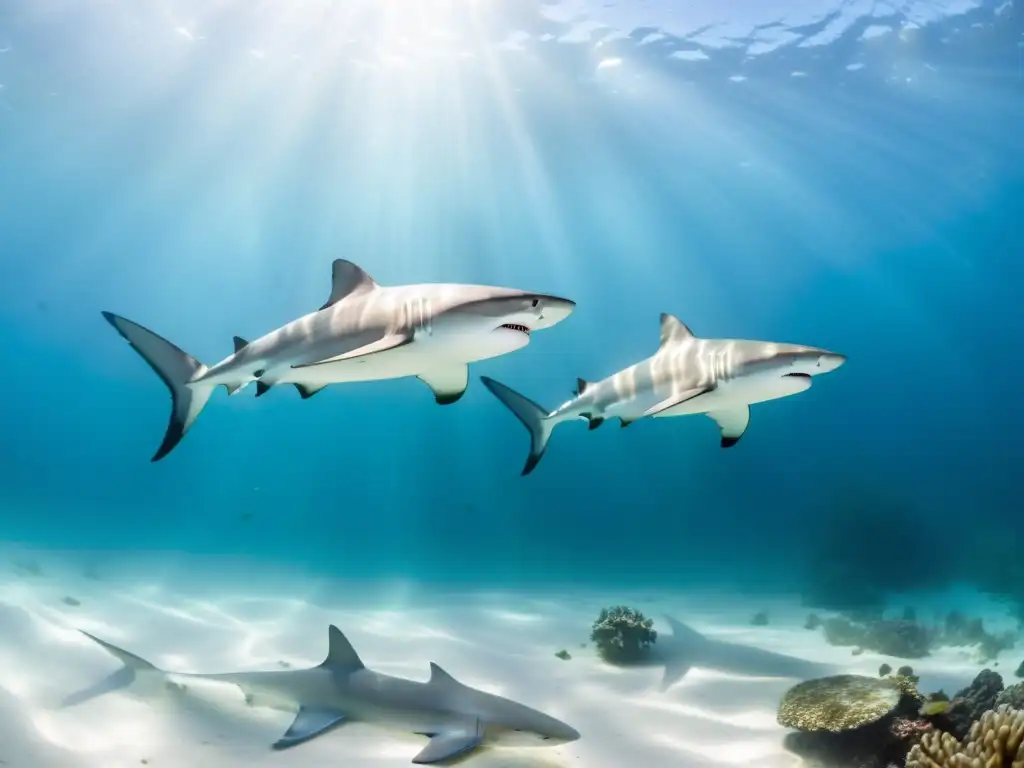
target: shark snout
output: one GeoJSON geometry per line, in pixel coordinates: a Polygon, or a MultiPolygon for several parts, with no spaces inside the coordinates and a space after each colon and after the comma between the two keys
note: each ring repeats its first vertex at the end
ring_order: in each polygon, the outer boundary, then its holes
{"type": "Polygon", "coordinates": [[[533,300],[537,302],[535,306],[535,316],[530,322],[531,330],[537,330],[551,327],[565,319],[573,312],[576,306],[575,302],[567,299],[548,295],[536,295],[533,300]]]}
{"type": "Polygon", "coordinates": [[[819,357],[816,366],[818,373],[827,373],[836,370],[846,362],[847,358],[845,355],[837,353],[823,351],[819,357]]]}

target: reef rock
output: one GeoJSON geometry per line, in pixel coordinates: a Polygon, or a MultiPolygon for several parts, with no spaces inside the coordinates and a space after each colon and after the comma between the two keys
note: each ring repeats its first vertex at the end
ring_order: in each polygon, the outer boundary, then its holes
{"type": "Polygon", "coordinates": [[[997,698],[1004,687],[1001,676],[992,670],[986,669],[979,673],[971,684],[955,694],[945,715],[949,722],[949,730],[956,739],[960,740],[966,737],[973,723],[981,718],[984,713],[995,708],[997,698]]]}

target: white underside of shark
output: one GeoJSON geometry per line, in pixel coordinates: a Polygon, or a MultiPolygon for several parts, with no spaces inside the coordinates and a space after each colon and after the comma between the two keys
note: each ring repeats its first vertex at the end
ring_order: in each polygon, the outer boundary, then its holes
{"type": "Polygon", "coordinates": [[[172,394],[172,412],[164,439],[152,460],[157,462],[175,448],[196,420],[218,385],[234,395],[255,381],[258,397],[276,385],[293,384],[305,399],[331,384],[370,381],[416,376],[431,389],[438,404],[447,405],[460,400],[468,385],[468,364],[513,352],[529,344],[531,332],[553,326],[569,315],[576,305],[567,299],[515,289],[459,284],[428,284],[382,287],[355,263],[337,258],[332,264],[332,292],[324,306],[251,342],[235,336],[233,354],[209,367],[160,336],[126,318],[105,311],[103,315],[161,377],[172,394]]]}
{"type": "Polygon", "coordinates": [[[810,388],[812,377],[834,370],[845,362],[845,356],[819,348],[772,342],[698,338],[673,315],[661,314],[661,344],[654,355],[593,384],[580,378],[575,396],[550,412],[500,382],[482,376],[483,383],[517,416],[531,434],[531,449],[522,473],[529,474],[542,457],[554,428],[565,421],[586,419],[593,430],[610,418],[618,418],[623,428],[643,418],[661,418],[705,413],[720,426],[722,448],[734,446],[746,431],[750,418],[750,405],[797,394],[810,388]]]}
{"type": "Polygon", "coordinates": [[[422,735],[430,740],[412,759],[413,764],[432,764],[451,759],[484,746],[552,746],[577,740],[581,735],[570,726],[550,716],[513,701],[466,686],[432,662],[429,682],[423,683],[368,670],[342,632],[332,625],[329,630],[329,650],[325,662],[309,669],[205,674],[170,673],[131,653],[87,633],[83,633],[125,665],[100,682],[65,699],[63,706],[76,706],[96,696],[131,685],[139,676],[161,678],[171,689],[191,680],[227,683],[238,686],[252,703],[296,712],[295,720],[285,734],[272,746],[276,749],[293,747],[348,722],[359,721],[422,735]]]}

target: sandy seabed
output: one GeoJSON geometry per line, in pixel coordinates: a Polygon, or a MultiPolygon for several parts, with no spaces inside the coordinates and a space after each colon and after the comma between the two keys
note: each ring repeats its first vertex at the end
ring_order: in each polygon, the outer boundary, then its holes
{"type": "MultiPolygon", "coordinates": [[[[660,617],[666,612],[712,638],[834,666],[837,671],[874,675],[883,661],[897,667],[905,661],[828,646],[821,633],[802,629],[808,611],[795,599],[740,598],[730,594],[644,591],[617,593],[564,586],[532,591],[465,590],[400,581],[328,581],[238,560],[229,562],[170,556],[104,557],[9,548],[0,552],[0,766],[7,768],[75,768],[285,766],[347,768],[407,766],[426,741],[421,737],[354,721],[289,751],[269,749],[292,722],[289,713],[248,705],[237,687],[209,684],[179,695],[130,688],[111,692],[69,708],[59,706],[63,698],[96,684],[120,664],[76,630],[81,628],[173,672],[216,672],[313,666],[327,654],[327,627],[332,622],[344,631],[368,668],[425,682],[433,660],[463,683],[508,697],[562,719],[581,732],[580,741],[551,748],[484,748],[458,762],[480,768],[641,768],[645,766],[794,768],[801,762],[782,748],[785,730],[775,723],[776,703],[796,679],[776,676],[770,664],[759,674],[737,674],[719,657],[716,668],[696,667],[663,692],[659,667],[620,669],[601,663],[587,640],[592,621],[602,606],[624,602],[655,618],[658,631],[669,631],[660,617]],[[769,626],[751,626],[753,612],[768,610],[769,626]],[[568,661],[555,658],[561,648],[572,654],[568,661]]],[[[966,649],[946,649],[912,663],[924,689],[952,691],[968,683],[981,667],[966,649]]]]}

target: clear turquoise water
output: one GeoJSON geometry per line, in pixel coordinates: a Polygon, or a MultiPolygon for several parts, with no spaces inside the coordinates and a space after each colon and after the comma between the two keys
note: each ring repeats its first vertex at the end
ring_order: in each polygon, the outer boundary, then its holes
{"type": "Polygon", "coordinates": [[[0,381],[0,538],[46,547],[124,552],[162,550],[261,558],[343,578],[387,575],[432,581],[733,585],[746,591],[805,584],[808,560],[850,503],[883,510],[882,523],[844,548],[851,561],[885,590],[927,587],[953,577],[1012,592],[1013,568],[992,575],[992,546],[1009,562],[1019,550],[1021,410],[1018,401],[1024,196],[1024,85],[1020,10],[1009,3],[909,3],[901,13],[857,5],[714,4],[677,11],[649,4],[499,2],[295,4],[85,2],[74,7],[49,2],[0,4],[0,321],[5,366],[0,381]],[[337,386],[305,403],[292,390],[227,399],[221,391],[181,446],[161,464],[148,463],[166,423],[167,391],[100,318],[109,309],[151,327],[206,362],[224,357],[235,334],[254,338],[320,305],[329,293],[330,261],[349,257],[383,283],[446,281],[507,285],[572,297],[575,315],[514,354],[477,365],[465,399],[441,409],[416,380],[337,386]],[[553,407],[583,378],[599,379],[656,349],[659,312],[675,313],[700,335],[794,341],[842,351],[851,362],[798,397],[757,406],[743,444],[721,452],[713,423],[701,417],[645,422],[629,430],[564,427],[533,476],[518,477],[527,436],[475,378],[490,375],[553,407]]]}

